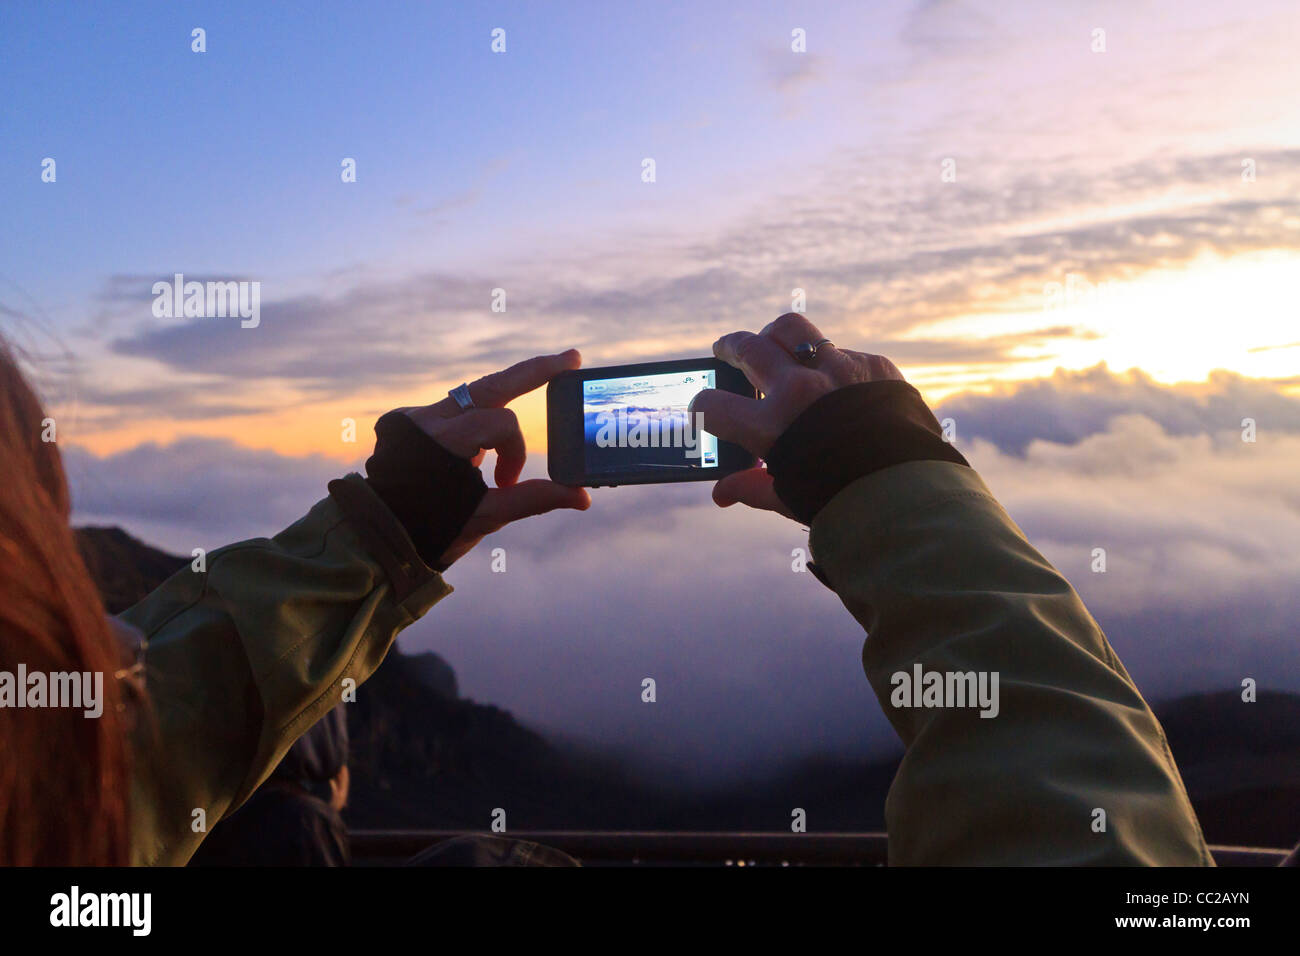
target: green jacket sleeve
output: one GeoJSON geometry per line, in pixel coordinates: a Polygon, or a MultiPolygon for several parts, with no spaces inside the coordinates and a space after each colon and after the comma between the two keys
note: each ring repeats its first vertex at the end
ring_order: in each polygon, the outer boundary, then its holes
{"type": "Polygon", "coordinates": [[[378,667],[398,633],[452,590],[420,560],[406,532],[358,474],[331,483],[330,494],[303,518],[273,538],[248,540],[209,553],[204,570],[183,569],[122,616],[145,634],[148,705],[136,718],[132,803],[132,859],[137,864],[184,864],[214,823],[239,806],[273,770],[292,743],[378,667]]]}
{"type": "Polygon", "coordinates": [[[907,750],[885,803],[890,862],[895,865],[1078,864],[1213,865],[1161,727],[1099,628],[1067,581],[1031,546],[973,469],[948,462],[921,461],[896,465],[858,479],[839,492],[814,518],[809,545],[818,568],[868,634],[862,655],[866,675],[907,750]],[[950,695],[943,706],[928,706],[909,688],[919,674],[983,674],[997,679],[996,716],[983,717],[978,706],[951,706],[961,699],[950,695]]]}

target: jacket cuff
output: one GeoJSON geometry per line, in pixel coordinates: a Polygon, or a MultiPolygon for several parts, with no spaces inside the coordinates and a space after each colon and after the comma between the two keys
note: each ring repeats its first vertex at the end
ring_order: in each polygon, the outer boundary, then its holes
{"type": "Polygon", "coordinates": [[[486,493],[487,487],[478,468],[467,460],[451,453],[423,431],[403,412],[390,412],[381,417],[375,424],[377,440],[374,454],[366,461],[367,483],[402,525],[424,563],[440,571],[446,569],[440,557],[458,536],[486,493]]]}
{"type": "Polygon", "coordinates": [[[841,490],[860,478],[892,466],[912,461],[943,461],[966,466],[968,461],[943,437],[939,423],[914,387],[898,379],[849,385],[821,397],[808,408],[779,437],[766,457],[768,471],[773,476],[775,493],[799,520],[808,525],[841,490]]]}
{"type": "Polygon", "coordinates": [[[352,473],[344,478],[329,481],[328,488],[329,496],[359,540],[366,553],[380,566],[392,589],[395,602],[402,604],[432,581],[442,582],[439,575],[421,558],[407,532],[361,475],[352,473]]]}

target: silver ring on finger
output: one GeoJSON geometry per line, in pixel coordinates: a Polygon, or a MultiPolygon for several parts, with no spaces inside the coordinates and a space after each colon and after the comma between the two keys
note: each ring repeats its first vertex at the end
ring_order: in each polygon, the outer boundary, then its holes
{"type": "Polygon", "coordinates": [[[806,364],[811,362],[815,358],[822,347],[828,345],[833,345],[829,339],[824,338],[815,343],[799,343],[794,348],[794,357],[802,363],[806,364]]]}
{"type": "Polygon", "coordinates": [[[449,391],[449,396],[454,400],[461,410],[470,410],[476,407],[470,394],[468,384],[462,383],[449,391]]]}

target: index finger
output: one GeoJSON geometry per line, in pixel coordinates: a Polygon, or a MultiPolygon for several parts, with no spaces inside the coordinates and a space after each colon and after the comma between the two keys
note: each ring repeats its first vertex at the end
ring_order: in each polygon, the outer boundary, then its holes
{"type": "Polygon", "coordinates": [[[764,393],[772,392],[772,386],[797,366],[793,357],[766,335],[758,335],[745,331],[737,331],[721,337],[713,345],[714,356],[743,371],[749,380],[764,393]]]}
{"type": "Polygon", "coordinates": [[[577,349],[570,349],[564,352],[530,358],[501,371],[487,375],[470,384],[471,397],[476,405],[482,407],[500,407],[515,399],[544,385],[561,372],[576,369],[581,366],[581,356],[577,349]]]}

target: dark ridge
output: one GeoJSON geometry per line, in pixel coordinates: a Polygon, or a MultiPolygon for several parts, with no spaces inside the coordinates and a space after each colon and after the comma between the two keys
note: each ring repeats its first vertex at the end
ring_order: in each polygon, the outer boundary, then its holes
{"type": "Polygon", "coordinates": [[[118,527],[83,527],[74,530],[83,559],[110,614],[118,614],[130,607],[180,569],[188,565],[188,559],[172,555],[145,544],[118,527]]]}

